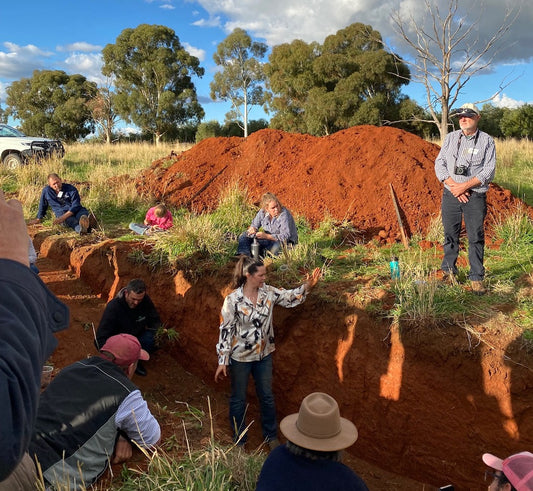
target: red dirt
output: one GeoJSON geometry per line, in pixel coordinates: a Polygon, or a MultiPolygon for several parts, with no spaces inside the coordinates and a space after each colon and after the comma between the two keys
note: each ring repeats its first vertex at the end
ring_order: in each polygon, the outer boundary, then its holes
{"type": "MultiPolygon", "coordinates": [[[[37,245],[44,241],[38,263],[41,278],[56,295],[69,306],[71,322],[68,329],[57,334],[59,344],[49,361],[54,365],[54,376],[62,367],[96,353],[93,343],[93,328],[97,327],[106,303],[108,289],[115,272],[119,272],[122,277],[126,274],[147,276],[146,271],[138,268],[124,269],[125,262],[115,270],[108,267],[101,268],[100,260],[108,261],[108,265],[116,264],[117,252],[127,252],[125,248],[109,243],[101,247],[88,245],[72,252],[73,241],[66,241],[58,236],[45,238],[46,233],[39,233],[35,240],[37,245]],[[79,274],[91,283],[92,288],[81,278],[79,274]],[[74,266],[69,266],[71,260],[74,266]]],[[[162,428],[162,441],[168,453],[177,456],[183,454],[189,445],[194,451],[203,448],[210,438],[208,397],[214,420],[215,439],[220,443],[229,444],[231,439],[227,419],[229,388],[227,383],[212,386],[211,378],[216,357],[212,354],[206,376],[209,385],[191,371],[196,371],[188,365],[180,354],[179,346],[173,349],[164,345],[147,364],[149,374],[145,377],[134,377],[134,382],[140,387],[162,428]],[[199,427],[194,419],[186,416],[187,404],[204,412],[203,427],[199,427]]],[[[363,477],[373,491],[428,489],[423,484],[404,476],[398,475],[347,453],[344,461],[363,477]]],[[[114,483],[119,487],[121,466],[112,467],[112,473],[107,473],[97,482],[97,489],[106,490],[114,483]]],[[[128,467],[145,469],[147,461],[140,452],[135,452],[132,460],[128,463],[128,467]]],[[[261,445],[257,422],[252,428],[249,447],[252,451],[261,445]]],[[[258,422],[259,415],[255,398],[251,397],[250,418],[258,422]]],[[[185,340],[182,334],[180,344],[185,340]]]]}
{"type": "MultiPolygon", "coordinates": [[[[353,421],[359,429],[359,439],[350,449],[350,462],[374,490],[413,490],[453,483],[456,489],[482,489],[482,454],[485,450],[502,456],[533,447],[533,381],[530,356],[495,316],[487,323],[472,327],[472,332],[455,325],[445,329],[391,329],[389,324],[371,317],[364,305],[358,303],[358,281],[332,285],[320,283],[303,306],[275,311],[276,342],[274,386],[279,418],[298,410],[301,399],[311,391],[327,391],[339,401],[342,415],[353,421]]],[[[237,181],[247,186],[250,198],[256,203],[264,191],[274,191],[291,211],[305,216],[315,225],[328,213],[338,220],[348,219],[359,229],[388,241],[400,239],[388,183],[394,186],[408,233],[424,232],[432,218],[439,214],[441,186],[433,175],[433,162],[439,148],[408,133],[396,129],[361,126],[321,138],[263,129],[247,138],[209,138],[176,158],[170,157],[154,162],[138,181],[138,190],[154,199],[200,211],[216,208],[221,190],[237,181]]],[[[164,438],[177,433],[180,426],[162,405],[174,412],[180,400],[205,409],[207,393],[214,399],[215,430],[221,441],[227,441],[227,398],[229,383],[213,384],[220,309],[228,290],[233,263],[194,282],[181,270],[175,275],[150,271],[128,259],[132,244],[110,240],[90,245],[90,238],[70,241],[39,232],[34,240],[42,255],[39,265],[45,270],[46,261],[59,261],[64,269],[56,274],[50,265],[49,286],[71,304],[71,328],[58,336],[61,344],[52,358],[58,367],[93,352],[90,322],[97,326],[104,304],[133,277],[143,277],[166,325],[180,332],[178,344],[165,346],[148,365],[149,377],[136,379],[164,422],[164,438]],[[83,278],[82,295],[74,289],[78,277],[83,278]]],[[[493,184],[489,192],[489,223],[523,205],[507,191],[493,184]]],[[[256,399],[251,390],[250,419],[258,420],[256,399]]],[[[260,445],[260,431],[257,422],[251,433],[251,444],[260,445]]],[[[209,433],[203,429],[195,436],[200,440],[209,433]]]]}
{"type": "MultiPolygon", "coordinates": [[[[357,282],[332,285],[320,283],[303,306],[293,309],[280,309],[275,312],[277,339],[274,384],[279,418],[296,411],[302,398],[311,391],[325,391],[337,398],[343,415],[353,421],[359,429],[359,439],[350,449],[350,463],[375,491],[430,489],[424,482],[437,486],[451,482],[459,489],[480,489],[483,470],[481,456],[486,450],[503,455],[533,447],[533,381],[530,355],[522,349],[520,338],[513,339],[507,326],[500,326],[497,315],[486,324],[473,327],[471,333],[459,327],[404,330],[401,334],[387,323],[370,317],[363,306],[357,304],[357,282]]],[[[227,416],[228,381],[214,385],[213,376],[216,365],[215,345],[218,337],[219,311],[231,277],[232,263],[195,283],[188,281],[180,271],[175,277],[163,272],[151,272],[128,260],[131,244],[111,241],[82,246],[56,236],[48,237],[43,231],[35,240],[45,258],[38,260],[49,286],[71,306],[71,327],[58,335],[60,345],[52,359],[57,368],[93,353],[91,324],[97,325],[106,301],[133,277],[143,277],[167,327],[176,329],[180,336],[178,344],[165,346],[148,365],[149,376],[135,379],[148,397],[164,427],[164,439],[174,438],[181,452],[185,447],[180,419],[173,414],[184,409],[181,400],[207,412],[206,396],[210,395],[213,404],[217,439],[229,442],[227,416]],[[50,259],[62,263],[62,271],[56,272],[57,266],[44,267],[50,259]],[[85,281],[79,290],[78,274],[85,281]]],[[[256,420],[250,436],[251,446],[260,446],[260,434],[256,398],[250,386],[250,420],[256,420]]],[[[193,443],[206,440],[208,428],[192,434],[193,443]]]]}
{"type": "MultiPolygon", "coordinates": [[[[381,231],[381,238],[399,238],[399,228],[391,197],[389,184],[393,185],[398,201],[407,234],[425,233],[431,219],[439,215],[442,187],[434,175],[434,163],[439,147],[405,131],[386,127],[356,126],[327,137],[316,137],[267,129],[255,132],[247,138],[208,138],[176,157],[167,157],[156,161],[137,180],[138,191],[177,207],[184,206],[198,212],[212,209],[217,206],[221,191],[235,182],[248,189],[250,200],[257,202],[265,191],[274,192],[295,215],[303,215],[314,225],[329,215],[338,221],[347,220],[368,236],[375,236],[381,231]]],[[[492,225],[495,217],[501,217],[517,209],[521,201],[497,185],[492,185],[488,195],[488,228],[492,225]]]]}

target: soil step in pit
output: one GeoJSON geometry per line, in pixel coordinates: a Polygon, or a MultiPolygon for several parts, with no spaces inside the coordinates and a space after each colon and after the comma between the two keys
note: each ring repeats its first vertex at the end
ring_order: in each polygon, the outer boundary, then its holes
{"type": "MultiPolygon", "coordinates": [[[[216,440],[224,444],[229,444],[231,440],[227,420],[229,392],[229,383],[220,383],[220,390],[216,390],[206,384],[198,377],[186,371],[164,346],[145,364],[149,374],[145,377],[134,376],[133,381],[138,385],[161,426],[163,447],[168,454],[178,457],[187,450],[187,440],[191,448],[198,450],[209,443],[210,432],[208,396],[210,401],[216,440]],[[197,409],[205,415],[199,422],[192,413],[197,414],[197,409]]],[[[41,256],[37,263],[41,278],[54,293],[70,308],[70,328],[56,334],[59,345],[49,360],[54,368],[54,375],[64,367],[76,361],[96,354],[93,332],[97,327],[106,303],[100,294],[93,293],[86,283],[76,275],[60,261],[41,256]]],[[[346,453],[343,461],[363,478],[372,491],[397,491],[430,490],[436,488],[384,470],[363,460],[346,453]]],[[[248,448],[251,452],[261,445],[259,434],[259,413],[255,396],[250,398],[248,421],[254,420],[255,430],[250,432],[248,448]]],[[[119,486],[122,465],[115,465],[98,481],[98,489],[112,489],[114,483],[119,486]]],[[[146,469],[147,462],[141,451],[135,450],[132,460],[128,462],[128,467],[146,469]]],[[[213,364],[217,360],[213,354],[213,364]]]]}

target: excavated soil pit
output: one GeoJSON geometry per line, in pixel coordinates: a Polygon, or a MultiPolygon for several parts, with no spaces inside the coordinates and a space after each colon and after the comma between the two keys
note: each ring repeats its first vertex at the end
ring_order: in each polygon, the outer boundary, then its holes
{"type": "MultiPolygon", "coordinates": [[[[352,420],[359,429],[359,439],[350,450],[350,462],[374,490],[429,489],[452,482],[457,489],[483,489],[481,453],[488,451],[502,456],[533,447],[533,403],[531,358],[498,315],[473,328],[473,333],[455,325],[444,329],[392,329],[388,323],[370,317],[357,303],[355,282],[332,285],[320,283],[304,306],[275,311],[276,342],[274,388],[279,418],[298,410],[301,399],[311,391],[327,391],[339,401],[342,415],[352,420]]],[[[392,128],[356,127],[322,139],[263,129],[247,138],[217,138],[204,141],[178,157],[158,160],[138,179],[139,191],[171,204],[201,211],[216,208],[220,191],[236,181],[247,185],[250,197],[256,202],[265,190],[276,192],[288,208],[316,224],[329,214],[338,220],[349,219],[355,227],[384,241],[398,240],[398,229],[388,185],[393,183],[408,233],[425,232],[432,218],[438,215],[441,189],[433,174],[433,161],[439,148],[407,133],[392,128]]],[[[229,383],[213,384],[220,308],[229,286],[233,263],[194,282],[182,271],[174,275],[150,271],[127,258],[131,248],[139,245],[109,240],[91,245],[90,239],[68,240],[34,229],[36,243],[41,252],[40,266],[48,265],[48,285],[74,308],[70,329],[59,335],[60,345],[53,358],[57,368],[94,352],[91,327],[97,325],[106,302],[133,277],[143,277],[166,325],[180,332],[179,342],[165,345],[148,366],[149,376],[135,380],[156,404],[156,413],[163,421],[164,437],[172,437],[179,426],[169,408],[179,408],[183,402],[204,407],[206,394],[214,399],[215,432],[222,441],[228,441],[226,414],[229,383]],[[81,294],[72,286],[82,277],[81,294]],[[56,272],[52,263],[65,269],[56,272]]],[[[524,205],[505,190],[494,185],[490,187],[488,224],[524,205]]],[[[251,444],[260,445],[260,431],[257,423],[251,433],[251,444]]],[[[259,418],[252,388],[250,419],[259,418]]],[[[208,431],[192,429],[199,441],[208,437],[208,431]]]]}

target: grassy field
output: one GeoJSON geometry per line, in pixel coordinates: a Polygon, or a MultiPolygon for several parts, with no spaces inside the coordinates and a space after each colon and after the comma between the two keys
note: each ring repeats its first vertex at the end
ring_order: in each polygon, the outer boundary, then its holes
{"type": "MultiPolygon", "coordinates": [[[[533,346],[533,310],[530,293],[533,282],[533,225],[522,209],[498,225],[497,234],[502,243],[498,250],[486,249],[488,296],[476,297],[461,285],[443,286],[435,277],[440,263],[438,247],[422,248],[420,243],[423,238],[439,243],[442,239],[441,223],[437,219],[425,237],[413,237],[407,250],[400,244],[384,247],[372,242],[364,243],[352,225],[326,219],[313,230],[302,217],[298,221],[300,244],[268,262],[272,282],[281,285],[295,283],[301,276],[300,270],[321,267],[325,286],[316,290],[325,302],[339,302],[338,296],[328,293],[327,283],[348,282],[363,277],[358,291],[351,301],[364,305],[372,315],[396,319],[405,328],[430,329],[434,326],[460,322],[466,325],[474,316],[477,323],[504,304],[513,306],[504,316],[511,329],[533,346]],[[391,310],[375,302],[377,289],[395,293],[396,304],[391,310]],[[402,274],[399,280],[390,280],[389,262],[392,255],[399,256],[402,274]]],[[[57,172],[65,181],[78,183],[85,205],[99,217],[101,228],[98,233],[103,237],[113,236],[123,240],[147,240],[153,247],[149,255],[138,252],[132,259],[148,264],[151,268],[174,272],[182,268],[193,270],[198,277],[230,258],[236,250],[236,236],[247,227],[256,210],[248,201],[245,191],[236,188],[226,189],[219,199],[218,207],[212,214],[196,215],[184,210],[172,210],[175,224],[169,233],[147,239],[125,233],[116,234],[131,221],[141,221],[148,206],[152,204],[138,195],[133,184],[134,178],[154,160],[183,149],[175,145],[124,144],[114,145],[75,144],[68,147],[64,160],[48,162],[40,166],[27,166],[17,170],[0,169],[0,188],[22,201],[27,219],[35,216],[40,194],[48,173],[57,172]],[[111,193],[109,179],[115,182],[111,193]]],[[[152,456],[149,472],[145,475],[124,474],[122,489],[222,489],[254,489],[261,462],[251,456],[244,459],[236,451],[220,448],[213,441],[210,447],[191,453],[180,463],[173,462],[163,453],[152,456]]],[[[495,181],[533,206],[533,143],[529,141],[497,141],[498,164],[495,181]]],[[[459,278],[462,283],[466,281],[467,269],[461,269],[459,278]]]]}

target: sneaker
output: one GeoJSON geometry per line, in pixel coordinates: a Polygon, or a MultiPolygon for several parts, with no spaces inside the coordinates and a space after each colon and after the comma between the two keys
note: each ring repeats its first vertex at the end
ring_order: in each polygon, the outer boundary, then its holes
{"type": "Polygon", "coordinates": [[[89,217],[89,224],[88,231],[94,230],[98,228],[98,223],[95,216],[93,212],[90,212],[89,217]]]}
{"type": "Polygon", "coordinates": [[[88,232],[89,224],[89,217],[86,215],[82,215],[79,220],[80,230],[80,234],[85,234],[88,232]]]}
{"type": "Polygon", "coordinates": [[[471,283],[472,292],[476,295],[480,296],[485,295],[487,291],[484,286],[483,281],[479,280],[472,280],[471,283]]]}

